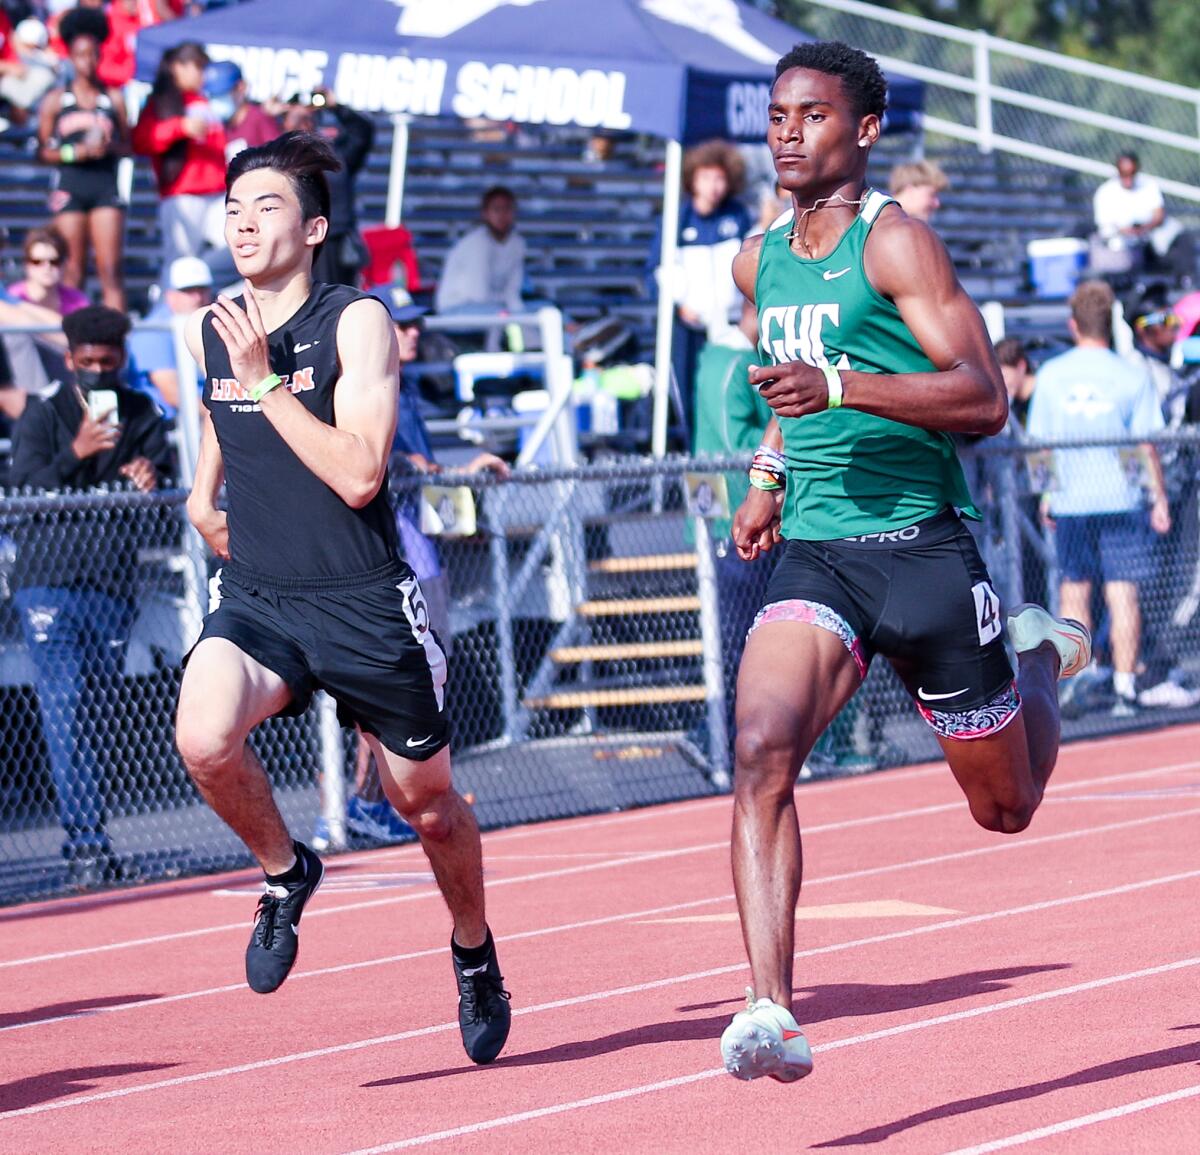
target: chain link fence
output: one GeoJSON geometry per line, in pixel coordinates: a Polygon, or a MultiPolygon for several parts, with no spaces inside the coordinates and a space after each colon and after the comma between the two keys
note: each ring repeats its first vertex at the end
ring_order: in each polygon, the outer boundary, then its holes
{"type": "MultiPolygon", "coordinates": [[[[570,472],[528,471],[507,480],[474,474],[394,478],[395,509],[406,555],[422,580],[435,626],[449,645],[455,775],[485,828],[721,792],[729,785],[733,685],[740,643],[760,604],[772,560],[745,566],[728,549],[727,469],[744,469],[745,461],[614,461],[570,472]]],[[[173,716],[184,654],[200,630],[209,567],[185,522],[183,492],[8,493],[0,504],[0,903],[90,887],[246,865],[245,849],[199,799],[173,748],[173,716]]],[[[1063,687],[1067,737],[1200,717],[1200,584],[1196,471],[1200,441],[1176,434],[1160,442],[1171,493],[1172,531],[1160,537],[1144,530],[1144,559],[1135,584],[1141,616],[1139,704],[1121,709],[1108,672],[1116,636],[1098,583],[1095,594],[1098,667],[1063,687]]],[[[964,461],[987,515],[975,530],[1002,600],[1058,603],[1061,586],[1056,534],[1039,519],[1039,503],[1060,481],[1064,452],[995,439],[963,448],[964,461]]],[[[360,846],[405,834],[355,822],[373,796],[368,767],[355,772],[357,738],[336,728],[327,702],[300,719],[269,721],[253,738],[293,833],[307,839],[324,820],[326,841],[360,846]]],[[[886,662],[878,661],[862,690],[825,735],[804,771],[807,776],[854,773],[938,756],[938,747],[886,662]]],[[[1145,452],[1133,444],[1085,449],[1095,469],[1120,469],[1141,483],[1145,452]]]]}

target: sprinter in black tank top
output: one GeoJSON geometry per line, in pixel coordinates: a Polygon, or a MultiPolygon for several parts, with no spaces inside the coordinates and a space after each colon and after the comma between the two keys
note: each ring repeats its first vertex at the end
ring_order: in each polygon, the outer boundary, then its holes
{"type": "Polygon", "coordinates": [[[187,662],[177,717],[177,745],[204,798],[248,846],[267,876],[246,958],[248,983],[261,994],[278,989],[295,961],[300,913],[321,882],[324,867],[310,848],[292,840],[272,796],[270,784],[246,739],[269,715],[302,712],[317,687],[334,697],[344,724],[359,724],[377,760],[386,795],[420,837],[453,918],[452,959],[460,991],[459,1019],[467,1055],[480,1064],[494,1060],[508,1036],[509,1007],[485,915],[479,831],[469,808],[452,787],[444,699],[446,662],[417,579],[400,559],[385,478],[397,413],[398,353],[388,313],[379,301],[342,286],[313,285],[310,270],[329,228],[326,174],[339,165],[328,144],[314,136],[293,132],[236,156],[227,173],[226,237],[247,289],[241,298],[221,298],[189,321],[188,345],[205,369],[203,434],[188,517],[226,565],[219,576],[219,600],[187,662]],[[226,486],[228,514],[217,507],[222,481],[226,486]]]}

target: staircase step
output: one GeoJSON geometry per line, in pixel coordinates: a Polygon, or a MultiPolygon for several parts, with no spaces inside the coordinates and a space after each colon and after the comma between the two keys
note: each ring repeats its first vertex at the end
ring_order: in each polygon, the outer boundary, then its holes
{"type": "Polygon", "coordinates": [[[702,655],[702,642],[699,638],[641,643],[619,643],[586,645],[560,648],[551,651],[549,655],[553,661],[563,664],[591,661],[611,661],[629,659],[646,659],[697,656],[702,655]]]}
{"type": "Polygon", "coordinates": [[[579,615],[587,617],[599,617],[659,613],[694,612],[700,610],[700,599],[696,596],[679,596],[673,597],[592,600],[581,603],[577,608],[579,615]]]}
{"type": "Polygon", "coordinates": [[[682,552],[680,553],[611,557],[597,560],[590,563],[588,570],[599,573],[614,573],[619,574],[694,569],[698,558],[694,552],[682,552]]]}
{"type": "Polygon", "coordinates": [[[533,709],[566,709],[590,707],[636,706],[659,703],[704,701],[708,696],[704,685],[682,685],[678,686],[652,686],[591,690],[552,693],[544,697],[524,700],[524,706],[533,709]]]}

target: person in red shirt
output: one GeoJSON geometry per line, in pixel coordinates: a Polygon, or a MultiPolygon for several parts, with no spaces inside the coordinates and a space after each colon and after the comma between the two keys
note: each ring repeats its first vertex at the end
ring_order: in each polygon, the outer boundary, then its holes
{"type": "Polygon", "coordinates": [[[122,87],[134,78],[137,34],[142,29],[180,16],[183,12],[183,0],[113,0],[106,8],[111,31],[101,50],[100,75],[103,82],[114,87],[122,87]]]}
{"type": "Polygon", "coordinates": [[[151,157],[160,196],[159,217],[162,239],[164,273],[179,256],[206,256],[206,251],[225,249],[224,233],[225,127],[202,92],[209,59],[203,47],[197,42],[185,42],[164,52],[151,92],[133,132],[134,152],[151,157]]]}

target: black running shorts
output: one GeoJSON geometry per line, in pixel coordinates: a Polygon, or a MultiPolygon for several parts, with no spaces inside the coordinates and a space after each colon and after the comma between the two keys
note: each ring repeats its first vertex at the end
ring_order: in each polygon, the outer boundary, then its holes
{"type": "Polygon", "coordinates": [[[127,208],[126,203],[121,198],[115,169],[94,169],[66,166],[60,169],[57,185],[50,193],[49,208],[53,214],[66,213],[86,213],[99,208],[127,208]]]}
{"type": "Polygon", "coordinates": [[[417,579],[408,566],[398,561],[346,580],[264,578],[228,563],[214,581],[214,606],[205,622],[200,641],[214,636],[226,639],[286,682],[293,696],[282,715],[303,714],[316,688],[325,690],[337,703],[339,720],[378,737],[389,751],[418,762],[429,759],[449,742],[449,728],[445,707],[446,657],[429,621],[428,609],[417,579]]]}
{"type": "Polygon", "coordinates": [[[873,654],[884,656],[895,669],[928,722],[948,737],[978,737],[1004,727],[1017,709],[1013,670],[1005,649],[1000,603],[971,533],[955,512],[949,510],[903,529],[820,543],[790,539],[771,579],[756,626],[776,620],[806,621],[838,633],[864,678],[873,654]]]}

